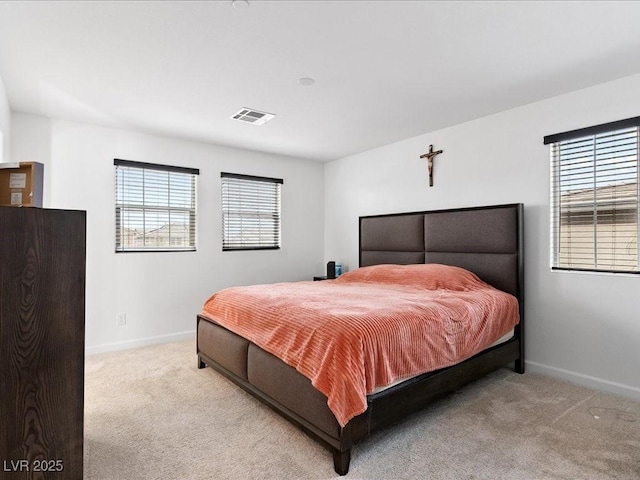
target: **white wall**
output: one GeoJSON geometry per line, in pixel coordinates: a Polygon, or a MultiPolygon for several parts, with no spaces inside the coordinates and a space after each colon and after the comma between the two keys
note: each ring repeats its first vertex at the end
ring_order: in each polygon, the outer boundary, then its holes
{"type": "Polygon", "coordinates": [[[10,123],[11,117],[10,108],[3,81],[0,76],[0,162],[10,162],[10,123]]]}
{"type": "Polygon", "coordinates": [[[543,136],[569,130],[640,115],[640,74],[416,137],[325,164],[325,259],[333,259],[352,269],[358,267],[358,217],[362,215],[521,202],[525,204],[525,276],[526,360],[528,369],[545,373],[640,399],[640,303],[637,298],[640,287],[640,276],[550,272],[549,264],[549,150],[543,143],[543,136]],[[425,161],[418,157],[428,149],[429,143],[445,151],[435,159],[434,187],[429,188],[425,161]]]}
{"type": "Polygon", "coordinates": [[[131,132],[22,114],[12,114],[12,153],[14,161],[33,160],[45,163],[44,207],[87,210],[86,345],[89,353],[165,340],[193,337],[196,316],[205,300],[217,290],[232,285],[307,280],[323,271],[323,165],[318,163],[131,132]],[[114,158],[199,168],[198,191],[198,251],[163,253],[114,253],[114,158]],[[221,237],[220,171],[284,178],[282,197],[282,249],[277,251],[222,252],[221,237]],[[117,313],[127,313],[127,326],[116,326],[117,313]]]}

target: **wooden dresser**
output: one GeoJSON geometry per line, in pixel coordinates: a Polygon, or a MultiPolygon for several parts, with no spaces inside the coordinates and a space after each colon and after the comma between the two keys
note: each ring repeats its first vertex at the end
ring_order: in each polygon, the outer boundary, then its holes
{"type": "Polygon", "coordinates": [[[0,479],[83,479],[84,328],[85,318],[85,260],[86,214],[82,211],[69,211],[32,208],[0,207],[0,479]]]}

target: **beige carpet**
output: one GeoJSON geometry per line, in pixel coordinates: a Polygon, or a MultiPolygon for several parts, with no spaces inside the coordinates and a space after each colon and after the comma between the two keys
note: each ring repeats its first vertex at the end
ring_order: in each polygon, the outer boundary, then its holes
{"type": "MultiPolygon", "coordinates": [[[[330,452],[211,369],[197,370],[194,343],[182,342],[88,357],[86,367],[85,429],[85,478],[89,480],[116,479],[128,480],[143,479],[336,479],[330,452]]],[[[377,434],[354,447],[348,479],[477,479],[506,480],[569,479],[640,479],[640,403],[529,373],[520,376],[505,368],[456,393],[402,423],[377,434]]]]}

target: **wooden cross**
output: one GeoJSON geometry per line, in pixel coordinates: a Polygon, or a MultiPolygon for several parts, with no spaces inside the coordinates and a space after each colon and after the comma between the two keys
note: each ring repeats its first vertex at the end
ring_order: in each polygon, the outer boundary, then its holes
{"type": "Polygon", "coordinates": [[[427,158],[428,166],[427,164],[428,169],[429,179],[429,187],[433,186],[433,160],[435,156],[443,152],[443,150],[433,151],[433,145],[429,145],[429,151],[426,153],[420,156],[420,158],[427,158]]]}

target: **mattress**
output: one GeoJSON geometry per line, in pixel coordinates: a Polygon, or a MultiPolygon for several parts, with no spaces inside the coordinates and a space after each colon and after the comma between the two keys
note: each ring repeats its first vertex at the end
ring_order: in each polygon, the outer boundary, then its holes
{"type": "MultiPolygon", "coordinates": [[[[374,394],[382,392],[390,388],[400,384],[415,377],[420,375],[411,376],[399,379],[386,386],[378,387],[372,392],[374,394]]],[[[489,346],[487,349],[501,344],[506,342],[510,340],[514,337],[514,330],[512,329],[489,346]]]]}

